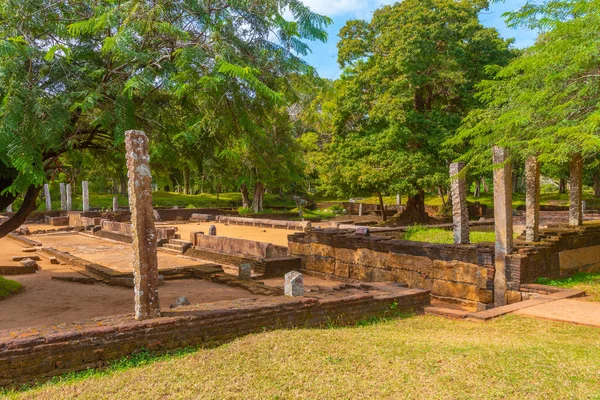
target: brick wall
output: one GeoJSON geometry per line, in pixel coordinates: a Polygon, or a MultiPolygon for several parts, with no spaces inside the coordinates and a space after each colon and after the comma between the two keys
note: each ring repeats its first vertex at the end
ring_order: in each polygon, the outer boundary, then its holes
{"type": "Polygon", "coordinates": [[[335,229],[322,229],[303,234],[289,235],[288,254],[302,258],[303,270],[347,279],[363,281],[390,281],[407,283],[410,287],[430,290],[432,295],[443,300],[459,303],[469,307],[480,309],[488,308],[493,301],[493,249],[488,246],[464,245],[442,245],[399,240],[378,236],[358,236],[347,231],[335,229]]]}
{"type": "Polygon", "coordinates": [[[240,336],[275,329],[298,327],[322,327],[334,322],[342,324],[352,324],[366,318],[389,315],[396,313],[422,312],[424,306],[429,304],[429,294],[424,291],[412,291],[398,288],[395,292],[352,294],[344,297],[254,300],[218,302],[164,312],[162,318],[140,322],[134,320],[129,316],[122,316],[105,319],[90,320],[75,324],[63,324],[59,326],[29,328],[20,330],[0,331],[0,386],[8,386],[46,380],[65,373],[104,366],[109,362],[121,358],[141,349],[159,352],[200,345],[209,346],[224,343],[240,336]]]}

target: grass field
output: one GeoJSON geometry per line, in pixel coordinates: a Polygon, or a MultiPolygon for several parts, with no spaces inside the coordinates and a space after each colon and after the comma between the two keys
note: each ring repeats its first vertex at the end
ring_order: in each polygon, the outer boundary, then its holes
{"type": "Polygon", "coordinates": [[[15,281],[10,280],[0,276],[0,300],[1,300],[10,296],[13,294],[17,293],[22,288],[21,284],[15,281]]]}
{"type": "MultiPolygon", "coordinates": [[[[404,235],[403,239],[412,241],[445,244],[454,244],[453,231],[439,228],[432,228],[421,226],[415,226],[407,229],[404,235]]],[[[470,239],[472,243],[491,242],[495,242],[495,231],[488,232],[470,231],[470,239]]]]}
{"type": "Polygon", "coordinates": [[[252,335],[214,349],[205,349],[186,355],[139,362],[142,366],[131,368],[125,362],[108,372],[89,373],[21,393],[3,393],[9,398],[50,399],[191,398],[214,399],[420,399],[424,398],[441,399],[528,399],[598,398],[600,394],[600,336],[597,328],[578,326],[514,316],[505,317],[486,323],[455,321],[433,316],[418,316],[358,327],[325,329],[278,331],[252,335]]]}
{"type": "Polygon", "coordinates": [[[600,273],[595,273],[591,274],[585,273],[578,273],[571,277],[554,280],[544,278],[540,278],[537,282],[541,284],[566,288],[585,291],[589,297],[585,298],[592,301],[600,302],[600,273]]]}

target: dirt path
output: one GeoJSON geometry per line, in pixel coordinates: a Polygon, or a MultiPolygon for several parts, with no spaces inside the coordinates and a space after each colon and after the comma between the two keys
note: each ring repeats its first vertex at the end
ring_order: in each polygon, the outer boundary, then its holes
{"type": "Polygon", "coordinates": [[[546,303],[516,311],[515,314],[520,315],[562,322],[567,322],[582,325],[600,327],[600,304],[582,300],[569,299],[565,299],[546,303]]]}

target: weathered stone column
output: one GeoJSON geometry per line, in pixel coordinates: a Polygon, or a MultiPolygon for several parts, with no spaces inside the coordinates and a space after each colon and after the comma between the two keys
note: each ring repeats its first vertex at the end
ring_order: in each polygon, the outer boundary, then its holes
{"type": "Polygon", "coordinates": [[[529,242],[537,242],[539,239],[539,226],[540,204],[540,164],[535,156],[527,158],[525,167],[526,185],[526,240],[529,242]]]}
{"type": "Polygon", "coordinates": [[[158,295],[158,283],[157,240],[153,214],[151,185],[152,179],[149,164],[148,138],[143,131],[127,131],[125,141],[129,183],[129,198],[133,231],[133,250],[135,313],[135,319],[142,320],[160,317],[160,307],[158,295]]]}
{"type": "Polygon", "coordinates": [[[452,163],[449,168],[450,172],[453,215],[454,235],[454,244],[470,244],[468,208],[466,201],[466,195],[467,193],[465,177],[459,175],[464,167],[464,163],[452,163]]]}
{"type": "Polygon", "coordinates": [[[113,212],[114,212],[118,211],[119,207],[118,202],[118,198],[117,196],[113,196],[113,212]]]}
{"type": "Polygon", "coordinates": [[[61,210],[64,211],[66,210],[66,190],[65,185],[64,183],[60,183],[59,186],[60,190],[60,194],[61,210]]]}
{"type": "Polygon", "coordinates": [[[400,194],[397,194],[396,197],[396,205],[400,206],[401,204],[401,198],[400,194]]]}
{"type": "Polygon", "coordinates": [[[494,187],[494,207],[495,229],[495,266],[494,289],[494,303],[496,307],[506,305],[507,301],[506,256],[512,251],[513,243],[512,193],[512,170],[508,153],[505,149],[494,146],[493,151],[493,162],[495,166],[493,175],[494,187]]]}
{"type": "Polygon", "coordinates": [[[50,193],[49,186],[48,184],[44,184],[44,195],[45,199],[46,211],[50,211],[52,210],[51,197],[50,193]]]}
{"type": "Polygon", "coordinates": [[[83,208],[83,212],[88,212],[89,210],[89,185],[88,181],[83,181],[82,184],[82,190],[83,208]]]}
{"type": "Polygon", "coordinates": [[[582,187],[583,159],[581,154],[577,154],[572,157],[570,164],[570,196],[569,219],[569,225],[574,226],[579,226],[583,224],[582,203],[582,187]]]}
{"type": "Polygon", "coordinates": [[[66,187],[66,207],[67,211],[71,211],[72,209],[72,188],[71,184],[67,184],[66,187]]]}
{"type": "Polygon", "coordinates": [[[362,216],[363,207],[363,203],[359,203],[359,205],[358,216],[362,216]]]}

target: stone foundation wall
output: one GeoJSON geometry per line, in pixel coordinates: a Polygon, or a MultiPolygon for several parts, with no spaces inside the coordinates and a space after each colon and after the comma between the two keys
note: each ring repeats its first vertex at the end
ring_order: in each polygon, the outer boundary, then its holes
{"type": "Polygon", "coordinates": [[[299,231],[308,231],[311,227],[311,221],[290,221],[270,219],[249,218],[226,216],[217,216],[216,220],[220,223],[234,225],[255,226],[255,227],[279,229],[283,229],[299,231]]]}
{"type": "Polygon", "coordinates": [[[580,227],[549,228],[540,230],[540,242],[532,245],[516,247],[514,254],[509,256],[508,273],[517,281],[522,284],[534,283],[539,277],[545,277],[553,279],[572,275],[578,272],[600,272],[600,225],[585,225],[580,227]]]}
{"type": "Polygon", "coordinates": [[[266,258],[283,257],[287,256],[287,248],[282,246],[278,246],[268,243],[243,239],[218,236],[212,236],[197,232],[190,233],[190,241],[197,250],[233,256],[243,258],[257,260],[266,258]]]}
{"type": "Polygon", "coordinates": [[[380,236],[358,236],[347,231],[335,229],[324,229],[302,234],[289,235],[288,251],[290,255],[302,258],[303,270],[353,280],[372,282],[377,281],[390,281],[406,283],[409,287],[429,290],[435,297],[478,309],[489,308],[493,301],[493,280],[494,276],[493,257],[493,248],[487,246],[465,245],[442,245],[396,240],[380,236]]]}
{"type": "Polygon", "coordinates": [[[108,363],[143,349],[158,353],[193,346],[213,346],[227,342],[237,337],[266,330],[299,327],[321,327],[331,323],[352,324],[367,318],[413,312],[420,313],[429,302],[428,292],[399,289],[395,292],[354,294],[349,296],[318,299],[314,298],[232,301],[206,304],[163,313],[162,318],[138,322],[127,316],[85,321],[77,324],[64,324],[60,326],[28,328],[20,330],[0,331],[0,386],[4,387],[46,380],[65,373],[103,367],[108,363]]]}
{"type": "MultiPolygon", "coordinates": [[[[133,232],[133,228],[131,223],[127,223],[119,222],[103,219],[100,224],[102,231],[104,231],[124,236],[131,237],[133,232]]],[[[156,227],[157,240],[169,240],[175,238],[175,236],[177,231],[177,227],[156,227]]]]}

